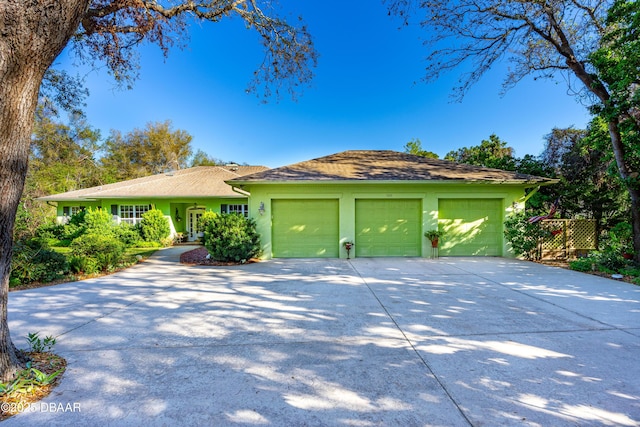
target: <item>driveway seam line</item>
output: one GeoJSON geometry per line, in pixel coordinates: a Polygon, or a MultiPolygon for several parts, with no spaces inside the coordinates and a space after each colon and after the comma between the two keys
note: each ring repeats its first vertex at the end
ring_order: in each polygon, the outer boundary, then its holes
{"type": "Polygon", "coordinates": [[[358,276],[381,307],[394,324],[398,330],[402,335],[410,347],[440,386],[453,404],[458,410],[461,415],[471,427],[473,424],[451,393],[436,374],[411,341],[380,299],[370,286],[366,280],[349,259],[348,261],[353,270],[358,276]]]}

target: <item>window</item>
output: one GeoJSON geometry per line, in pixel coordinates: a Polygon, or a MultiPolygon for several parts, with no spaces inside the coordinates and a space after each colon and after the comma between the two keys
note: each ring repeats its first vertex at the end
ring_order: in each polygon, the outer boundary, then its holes
{"type": "Polygon", "coordinates": [[[224,204],[222,205],[221,206],[221,213],[235,213],[248,217],[249,213],[247,204],[224,204]]]}
{"type": "Polygon", "coordinates": [[[78,214],[80,212],[85,210],[85,206],[67,206],[63,207],[63,216],[68,217],[78,214]]]}
{"type": "Polygon", "coordinates": [[[120,221],[132,224],[135,224],[141,221],[142,215],[150,210],[150,205],[120,205],[120,221]]]}

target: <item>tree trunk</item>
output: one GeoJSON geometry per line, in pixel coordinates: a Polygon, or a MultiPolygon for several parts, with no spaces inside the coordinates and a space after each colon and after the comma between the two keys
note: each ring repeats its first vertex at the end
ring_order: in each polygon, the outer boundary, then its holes
{"type": "Polygon", "coordinates": [[[9,381],[20,367],[20,360],[11,339],[7,321],[7,307],[13,239],[13,230],[17,208],[22,192],[26,174],[31,135],[39,88],[44,74],[74,33],[89,4],[89,0],[5,0],[0,3],[0,26],[2,33],[0,40],[0,381],[9,381]]]}
{"type": "Polygon", "coordinates": [[[631,220],[633,233],[634,261],[640,264],[640,192],[634,182],[636,180],[630,178],[630,172],[625,160],[625,151],[618,123],[616,119],[611,119],[608,124],[609,132],[612,144],[613,152],[615,158],[619,173],[630,196],[631,204],[631,220]]]}

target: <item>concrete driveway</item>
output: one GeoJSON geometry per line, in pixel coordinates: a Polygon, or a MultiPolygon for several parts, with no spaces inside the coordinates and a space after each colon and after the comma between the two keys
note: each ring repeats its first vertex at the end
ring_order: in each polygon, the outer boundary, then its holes
{"type": "Polygon", "coordinates": [[[59,336],[56,351],[70,363],[61,383],[48,398],[2,424],[9,426],[139,426],[262,425],[285,426],[470,426],[528,425],[537,426],[640,426],[640,287],[533,263],[496,258],[309,260],[277,260],[236,267],[188,267],[177,264],[178,253],[189,248],[167,249],[136,267],[104,278],[10,293],[10,329],[19,347],[29,332],[59,336]]]}

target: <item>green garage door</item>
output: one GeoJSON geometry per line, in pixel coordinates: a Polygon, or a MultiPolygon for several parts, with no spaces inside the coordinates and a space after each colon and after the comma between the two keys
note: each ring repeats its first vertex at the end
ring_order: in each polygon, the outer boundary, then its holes
{"type": "Polygon", "coordinates": [[[421,200],[416,199],[400,200],[372,199],[357,199],[356,204],[356,230],[355,253],[357,257],[403,256],[421,256],[421,200]]]}
{"type": "Polygon", "coordinates": [[[438,217],[439,229],[446,231],[440,245],[439,254],[443,256],[502,256],[502,237],[503,233],[502,218],[502,199],[439,199],[439,206],[438,217]]]}
{"type": "Polygon", "coordinates": [[[339,257],[339,228],[338,199],[324,200],[315,199],[293,200],[272,200],[272,234],[273,256],[282,258],[293,257],[339,257]]]}

